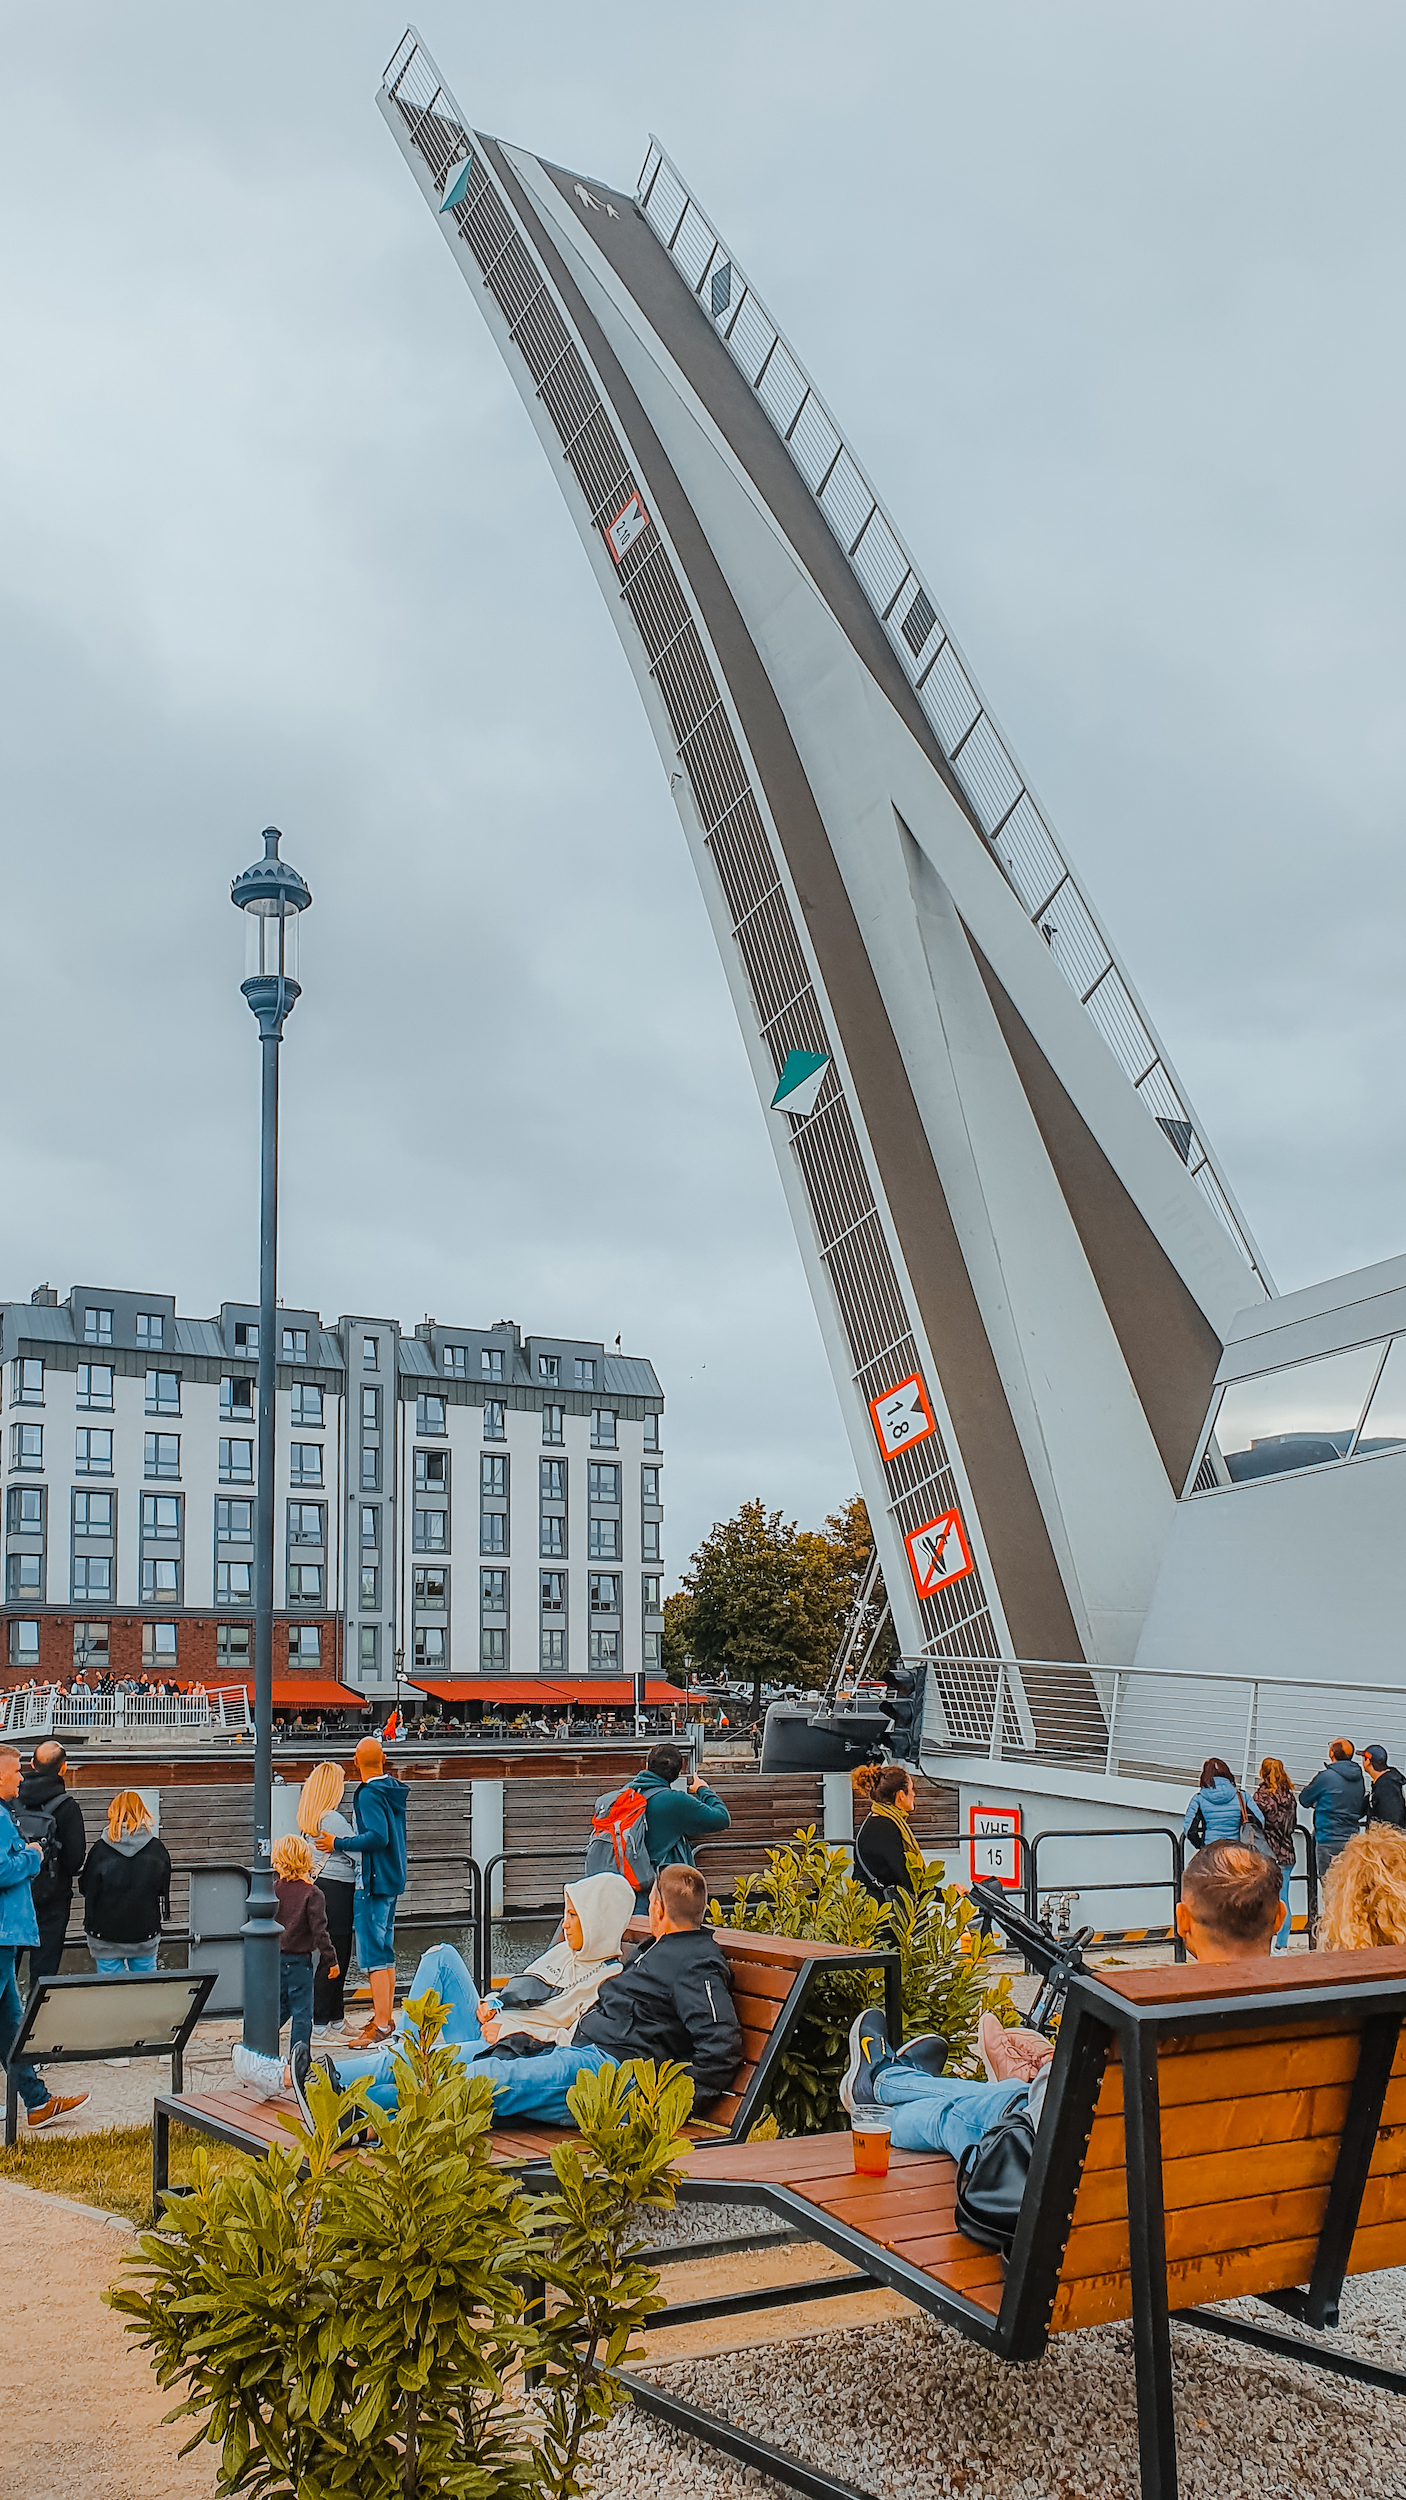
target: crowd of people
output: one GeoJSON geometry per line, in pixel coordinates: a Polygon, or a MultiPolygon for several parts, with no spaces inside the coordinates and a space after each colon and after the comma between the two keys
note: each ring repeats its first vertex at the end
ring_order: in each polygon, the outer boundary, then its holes
{"type": "Polygon", "coordinates": [[[1372,1831],[1406,1831],[1406,1788],[1401,1771],[1390,1764],[1385,1746],[1374,1742],[1358,1751],[1351,1740],[1339,1737],[1330,1744],[1324,1765],[1298,1790],[1282,1760],[1269,1755],[1261,1761],[1257,1786],[1248,1796],[1223,1758],[1209,1756],[1202,1767],[1198,1788],[1187,1804],[1182,1832],[1197,1851],[1218,1840],[1237,1840],[1278,1867],[1285,1916],[1274,1938],[1275,1950],[1287,1949],[1291,1930],[1290,1894],[1301,1808],[1310,1814],[1315,1877],[1322,1904],[1336,1862],[1353,1843],[1372,1831]]]}
{"type": "Polygon", "coordinates": [[[180,1683],[176,1679],[143,1673],[139,1675],[115,1675],[108,1668],[90,1672],[84,1669],[64,1679],[49,1679],[43,1682],[32,1677],[12,1690],[36,1696],[42,1701],[79,1700],[84,1697],[144,1695],[150,1697],[208,1699],[207,1687],[201,1683],[180,1683]]]}

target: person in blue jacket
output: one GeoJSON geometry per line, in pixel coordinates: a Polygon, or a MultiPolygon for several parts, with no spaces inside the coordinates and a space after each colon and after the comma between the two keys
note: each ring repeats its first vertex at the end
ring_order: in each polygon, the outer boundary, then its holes
{"type": "MultiPolygon", "coordinates": [[[[1239,1840],[1242,1823],[1242,1792],[1228,1764],[1219,1757],[1210,1757],[1203,1763],[1198,1790],[1188,1802],[1182,1830],[1196,1850],[1217,1839],[1239,1840]]],[[[1263,1815],[1251,1797],[1244,1797],[1244,1812],[1263,1829],[1263,1815]]]]}
{"type": "Polygon", "coordinates": [[[361,1780],[352,1797],[355,1830],[349,1835],[316,1834],[317,1848],[354,1857],[357,1869],[353,1908],[353,1927],[358,1959],[370,1982],[372,2011],[366,2027],[348,2041],[353,2049],[376,2048],[393,2039],[395,1971],[394,1920],[396,1903],[406,1884],[406,1788],[386,1771],[381,1742],[367,1736],[356,1747],[355,1762],[361,1780]]]}
{"type": "MultiPolygon", "coordinates": [[[[6,2060],[21,2023],[23,2010],[16,1975],[17,1958],[24,1949],[38,1947],[39,1933],[31,1886],[43,1867],[43,1851],[36,1843],[26,1843],[10,1809],[21,1785],[22,1767],[19,1754],[9,1749],[0,1749],[0,2066],[6,2060]]],[[[19,2096],[25,2102],[30,2128],[37,2128],[83,2105],[90,2095],[62,2096],[51,2094],[31,2063],[19,2063],[12,2069],[19,2096]]]]}
{"type": "Polygon", "coordinates": [[[1313,1811],[1317,1878],[1320,1886],[1335,1858],[1359,1829],[1367,1812],[1366,1787],[1361,1767],[1354,1758],[1354,1745],[1347,1739],[1336,1739],[1329,1747],[1327,1762],[1299,1794],[1299,1802],[1313,1811]]]}

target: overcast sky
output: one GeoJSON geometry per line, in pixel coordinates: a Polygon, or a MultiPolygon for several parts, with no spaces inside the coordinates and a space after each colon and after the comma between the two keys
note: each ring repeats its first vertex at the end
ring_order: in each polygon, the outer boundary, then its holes
{"type": "MultiPolygon", "coordinates": [[[[373,103],[403,20],[362,0],[242,0],[238,10],[52,0],[4,10],[4,423],[0,425],[5,873],[0,1295],[82,1280],[171,1290],[191,1313],[256,1293],[257,1050],[228,885],[273,817],[316,896],[284,1061],[282,1292],[290,1304],[600,1336],[653,1358],[667,1394],[670,1583],[710,1521],[754,1493],[815,1524],[855,1480],[743,1049],[652,739],[557,486],[477,312],[373,103]]],[[[423,0],[422,34],[475,123],[628,188],[657,130],[784,325],[903,528],[1126,960],[1285,1289],[1406,1249],[1403,775],[1402,148],[1406,21],[1398,7],[887,3],[881,10],[797,0],[490,9],[423,0]]]]}

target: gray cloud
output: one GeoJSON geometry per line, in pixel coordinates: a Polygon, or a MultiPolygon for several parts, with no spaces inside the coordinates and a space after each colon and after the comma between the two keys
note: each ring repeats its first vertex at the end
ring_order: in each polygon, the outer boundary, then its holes
{"type": "MultiPolygon", "coordinates": [[[[317,896],[285,1062],[284,1285],[288,1300],[598,1332],[653,1355],[671,1399],[669,1556],[676,1570],[710,1519],[756,1489],[812,1520],[854,1481],[741,1045],[652,743],[559,495],[480,321],[372,104],[399,22],[354,0],[210,11],[59,5],[6,15],[6,422],[0,433],[7,937],[0,1234],[5,1292],[94,1275],[173,1288],[187,1310],[254,1289],[255,1053],[227,884],[274,815],[317,896]]],[[[1285,1285],[1391,1253],[1403,1238],[1402,564],[1399,97],[1406,40],[1396,11],[1189,7],[1161,19],[1113,6],[713,8],[705,21],[628,2],[603,21],[549,0],[528,15],[443,6],[422,31],[480,125],[628,183],[653,126],[676,154],[825,389],[926,566],[994,706],[1074,853],[1285,1285]]]]}

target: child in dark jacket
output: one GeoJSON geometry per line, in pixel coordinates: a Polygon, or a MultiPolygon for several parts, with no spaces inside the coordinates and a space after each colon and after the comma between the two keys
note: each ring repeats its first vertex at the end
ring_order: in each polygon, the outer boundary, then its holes
{"type": "Polygon", "coordinates": [[[306,1840],[296,1834],[275,1842],[271,1853],[279,1916],[283,1930],[280,1948],[280,2025],[290,2021],[290,2058],[294,2044],[300,2040],[311,2047],[315,1960],[326,1979],[338,1976],[336,1957],[331,1944],[324,1898],[313,1879],[312,1853],[306,1840]]]}

